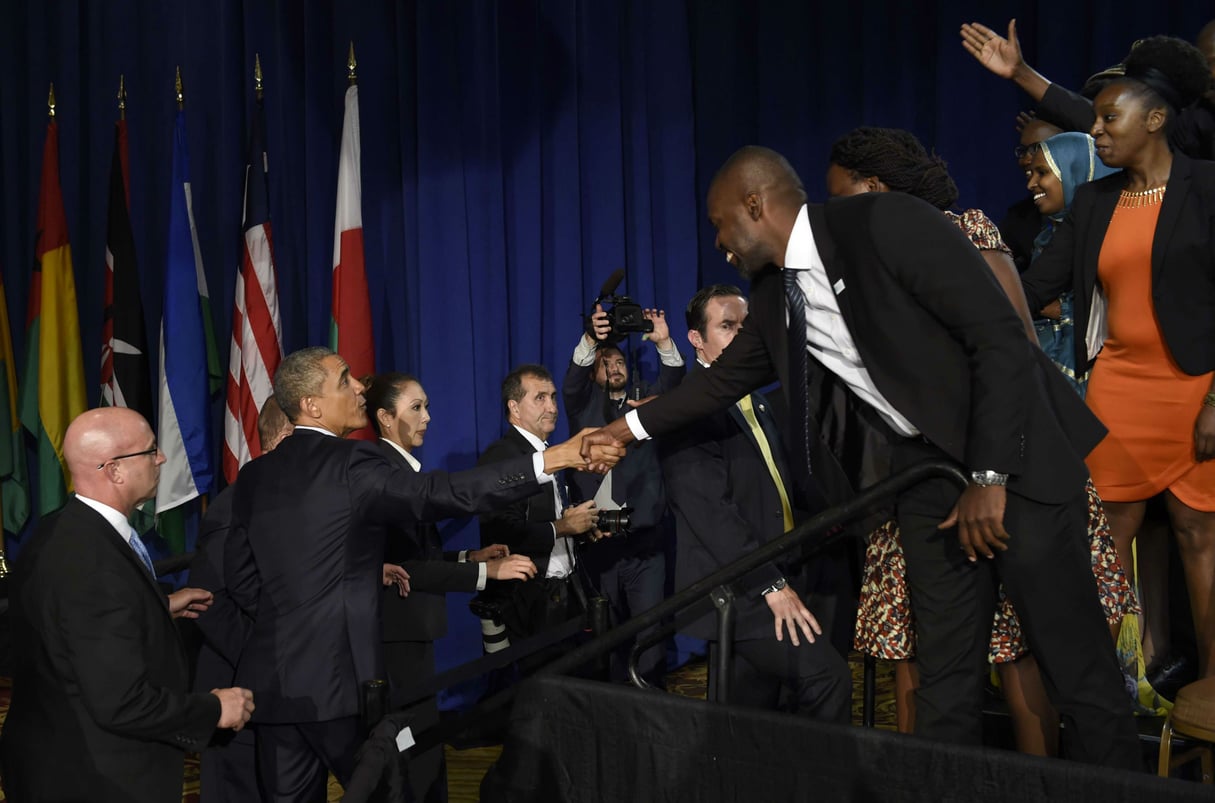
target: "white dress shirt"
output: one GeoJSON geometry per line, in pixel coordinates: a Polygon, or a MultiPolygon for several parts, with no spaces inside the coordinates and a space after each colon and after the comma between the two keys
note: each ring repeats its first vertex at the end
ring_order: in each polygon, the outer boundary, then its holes
{"type": "Polygon", "coordinates": [[[129,546],[132,532],[132,527],[127,516],[106,504],[76,493],[76,498],[103,516],[114,528],[129,546]]]}
{"type": "MultiPolygon", "coordinates": [[[[555,522],[549,524],[553,529],[554,543],[545,573],[545,578],[563,578],[572,572],[574,564],[574,557],[569,538],[557,538],[555,522]],[[558,545],[564,547],[559,550],[558,545]]],[[[540,461],[541,467],[543,463],[542,451],[549,445],[532,433],[516,425],[512,425],[536,450],[536,456],[540,461]]],[[[554,508],[557,519],[561,519],[564,508],[555,478],[551,475],[545,475],[552,483],[552,492],[554,499],[554,508]]]]}

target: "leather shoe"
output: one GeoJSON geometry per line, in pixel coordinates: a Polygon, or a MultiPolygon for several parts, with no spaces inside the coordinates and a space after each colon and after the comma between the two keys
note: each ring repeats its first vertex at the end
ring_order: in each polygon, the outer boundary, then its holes
{"type": "Polygon", "coordinates": [[[1174,700],[1178,691],[1183,687],[1197,679],[1197,667],[1191,659],[1184,655],[1172,655],[1165,659],[1154,669],[1146,674],[1146,679],[1153,689],[1161,696],[1170,701],[1174,700]]]}

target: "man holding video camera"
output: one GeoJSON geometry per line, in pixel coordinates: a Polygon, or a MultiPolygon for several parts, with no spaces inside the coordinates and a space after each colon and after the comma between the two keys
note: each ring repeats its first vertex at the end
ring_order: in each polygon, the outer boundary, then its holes
{"type": "MultiPolygon", "coordinates": [[[[656,606],[664,597],[666,571],[664,558],[666,501],[655,445],[645,442],[632,445],[626,459],[604,477],[572,477],[571,495],[578,500],[594,500],[600,511],[597,534],[608,536],[585,554],[586,569],[602,594],[608,599],[614,624],[656,606]]],[[[663,311],[641,308],[626,298],[613,297],[607,310],[598,302],[576,347],[563,384],[563,396],[571,428],[600,427],[624,415],[631,408],[627,401],[663,393],[677,385],[685,373],[684,361],[670,336],[663,311]],[[655,345],[660,363],[658,380],[651,386],[631,378],[624,351],[617,344],[631,333],[638,333],[655,345]]],[[[639,658],[638,671],[653,684],[660,681],[664,665],[664,648],[660,645],[649,649],[639,658]]],[[[628,644],[612,660],[612,679],[625,680],[628,644]]]]}

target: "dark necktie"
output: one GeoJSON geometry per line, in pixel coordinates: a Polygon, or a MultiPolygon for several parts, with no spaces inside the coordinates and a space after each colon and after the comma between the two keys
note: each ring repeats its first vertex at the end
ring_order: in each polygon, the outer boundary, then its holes
{"type": "Polygon", "coordinates": [[[806,316],[805,297],[798,283],[798,271],[782,269],[788,317],[788,327],[787,331],[790,373],[789,398],[794,402],[793,420],[794,424],[795,444],[801,444],[803,464],[809,469],[809,427],[807,389],[808,371],[808,358],[806,332],[806,316]]]}

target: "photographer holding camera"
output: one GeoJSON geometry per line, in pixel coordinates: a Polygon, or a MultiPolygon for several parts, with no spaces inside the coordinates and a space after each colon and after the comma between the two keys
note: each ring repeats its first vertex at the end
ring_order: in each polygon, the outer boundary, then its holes
{"type": "MultiPolygon", "coordinates": [[[[665,598],[666,500],[655,447],[650,441],[631,445],[625,459],[604,477],[572,477],[571,495],[576,499],[595,500],[600,512],[598,528],[591,537],[603,539],[584,555],[587,572],[609,602],[614,624],[653,607],[665,598]]],[[[663,310],[643,309],[629,299],[612,296],[607,310],[598,302],[577,345],[563,383],[563,396],[571,429],[602,426],[623,416],[631,408],[629,400],[660,394],[676,386],[684,376],[685,363],[671,338],[663,310]],[[625,352],[616,343],[633,332],[654,344],[661,364],[657,381],[651,386],[631,378],[625,352]]],[[[640,659],[638,669],[649,682],[659,682],[665,666],[664,649],[658,645],[646,651],[640,659]]],[[[625,679],[628,645],[612,661],[612,677],[617,680],[625,679]]]]}

